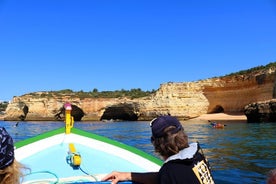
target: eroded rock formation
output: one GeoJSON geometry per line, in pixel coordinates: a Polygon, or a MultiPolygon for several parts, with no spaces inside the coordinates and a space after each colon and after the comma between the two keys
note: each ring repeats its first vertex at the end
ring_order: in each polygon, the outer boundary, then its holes
{"type": "Polygon", "coordinates": [[[209,79],[192,82],[182,82],[176,83],[170,82],[161,85],[154,95],[137,99],[121,98],[85,98],[73,97],[69,95],[59,96],[47,96],[47,92],[37,92],[33,95],[28,94],[13,98],[12,102],[7,106],[5,120],[56,120],[58,113],[62,120],[60,110],[65,102],[69,102],[79,109],[75,115],[78,120],[107,120],[111,119],[134,120],[150,120],[155,117],[162,114],[169,114],[176,116],[180,119],[187,119],[196,117],[208,113],[222,112],[229,113],[243,113],[246,105],[260,101],[271,100],[276,96],[275,77],[275,68],[272,68],[245,75],[236,75],[209,79]]]}
{"type": "MultiPolygon", "coordinates": [[[[75,105],[71,105],[72,109],[71,114],[73,117],[75,121],[81,121],[82,118],[85,114],[82,109],[75,105]]],[[[58,120],[64,120],[65,116],[65,109],[63,105],[59,110],[58,113],[55,114],[55,119],[58,120]]]]}
{"type": "Polygon", "coordinates": [[[275,99],[273,100],[266,101],[260,102],[252,103],[246,106],[245,107],[244,112],[247,118],[247,122],[251,123],[262,122],[276,122],[276,101],[275,99]]]}
{"type": "Polygon", "coordinates": [[[261,73],[253,75],[240,75],[232,76],[210,80],[209,84],[204,85],[204,94],[208,100],[209,104],[208,111],[206,112],[211,113],[215,112],[219,109],[223,109],[224,112],[228,113],[243,112],[245,106],[250,103],[272,99],[273,97],[275,85],[275,71],[268,71],[261,73]]]}
{"type": "Polygon", "coordinates": [[[104,121],[105,120],[111,120],[115,121],[126,120],[134,121],[138,120],[138,115],[137,111],[138,107],[137,108],[138,104],[134,102],[132,103],[122,103],[113,105],[106,108],[100,120],[104,121]]]}

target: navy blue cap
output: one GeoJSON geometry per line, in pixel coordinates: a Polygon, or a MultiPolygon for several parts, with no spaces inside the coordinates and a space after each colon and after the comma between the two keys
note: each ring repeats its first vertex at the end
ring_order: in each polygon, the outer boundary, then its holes
{"type": "Polygon", "coordinates": [[[156,138],[163,137],[165,135],[164,130],[166,128],[170,126],[172,126],[177,127],[170,133],[175,133],[182,129],[183,128],[181,124],[176,117],[171,116],[167,115],[163,116],[159,116],[159,117],[152,120],[150,124],[150,125],[152,129],[152,136],[156,138]]]}
{"type": "Polygon", "coordinates": [[[14,160],[14,146],[12,137],[10,136],[4,127],[0,127],[0,169],[3,169],[12,164],[14,160]]]}

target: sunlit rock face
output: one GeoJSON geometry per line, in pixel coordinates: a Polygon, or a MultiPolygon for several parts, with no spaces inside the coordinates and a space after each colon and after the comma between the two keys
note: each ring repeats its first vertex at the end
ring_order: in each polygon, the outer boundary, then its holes
{"type": "Polygon", "coordinates": [[[19,97],[14,97],[12,102],[7,106],[5,120],[63,120],[64,116],[61,112],[64,103],[69,102],[76,107],[74,113],[76,120],[90,120],[94,121],[107,120],[113,120],[117,119],[134,121],[135,120],[150,120],[159,115],[167,114],[178,117],[180,119],[190,119],[208,113],[215,113],[219,112],[232,113],[244,113],[245,106],[254,102],[270,100],[276,97],[275,76],[275,68],[268,69],[259,71],[244,75],[236,75],[209,79],[192,82],[170,82],[161,84],[159,89],[153,95],[146,97],[134,99],[124,98],[85,98],[73,97],[69,95],[58,96],[48,95],[48,92],[39,92],[23,95],[19,97]]]}
{"type": "Polygon", "coordinates": [[[209,104],[208,109],[208,113],[213,113],[222,110],[227,113],[243,112],[245,105],[255,102],[267,100],[274,98],[275,88],[275,71],[271,71],[269,72],[258,73],[254,75],[240,75],[215,79],[210,80],[209,85],[205,85],[204,90],[204,94],[208,100],[209,104]]]}
{"type": "Polygon", "coordinates": [[[147,119],[148,117],[152,118],[162,114],[168,114],[176,116],[180,119],[186,119],[193,118],[206,113],[209,105],[208,100],[203,93],[203,87],[201,83],[195,82],[191,82],[175,83],[169,82],[171,83],[162,84],[158,90],[155,95],[153,95],[150,99],[142,101],[138,104],[144,108],[140,108],[140,119],[147,119]]]}

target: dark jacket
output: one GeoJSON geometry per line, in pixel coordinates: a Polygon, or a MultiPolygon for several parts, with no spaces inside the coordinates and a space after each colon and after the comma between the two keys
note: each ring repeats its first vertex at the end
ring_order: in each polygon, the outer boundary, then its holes
{"type": "Polygon", "coordinates": [[[189,147],[182,150],[177,154],[171,156],[165,161],[158,174],[159,184],[202,184],[200,183],[209,184],[214,184],[213,177],[212,179],[211,173],[208,162],[206,160],[198,144],[199,143],[192,143],[189,147]]]}

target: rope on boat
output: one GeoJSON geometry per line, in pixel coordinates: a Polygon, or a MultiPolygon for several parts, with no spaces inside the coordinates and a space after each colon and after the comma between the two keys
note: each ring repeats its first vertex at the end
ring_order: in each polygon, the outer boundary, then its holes
{"type": "MultiPolygon", "coordinates": [[[[38,171],[36,172],[31,172],[28,174],[27,174],[23,176],[28,176],[34,174],[40,174],[45,173],[53,175],[55,177],[56,181],[49,181],[49,184],[55,184],[59,183],[59,178],[55,173],[48,171],[38,171]]],[[[28,184],[37,183],[37,181],[33,181],[35,182],[28,182],[28,184]]],[[[44,180],[45,182],[49,180],[44,180]]]]}
{"type": "MultiPolygon", "coordinates": [[[[54,181],[51,180],[53,179],[44,179],[38,180],[27,182],[29,184],[37,184],[37,182],[41,182],[51,184],[64,184],[68,183],[66,184],[81,182],[91,182],[91,180],[87,179],[75,179],[64,181],[60,181],[59,177],[54,173],[50,171],[37,171],[35,172],[31,172],[27,174],[23,175],[25,176],[23,177],[28,176],[35,174],[49,174],[54,176],[56,180],[54,181]]],[[[90,174],[82,169],[81,167],[78,168],[85,174],[92,177],[97,183],[98,180],[94,175],[90,174]]]]}
{"type": "Polygon", "coordinates": [[[94,178],[96,182],[97,181],[99,180],[94,176],[95,175],[89,174],[89,173],[85,171],[80,167],[79,169],[85,174],[90,176],[94,178]]]}

